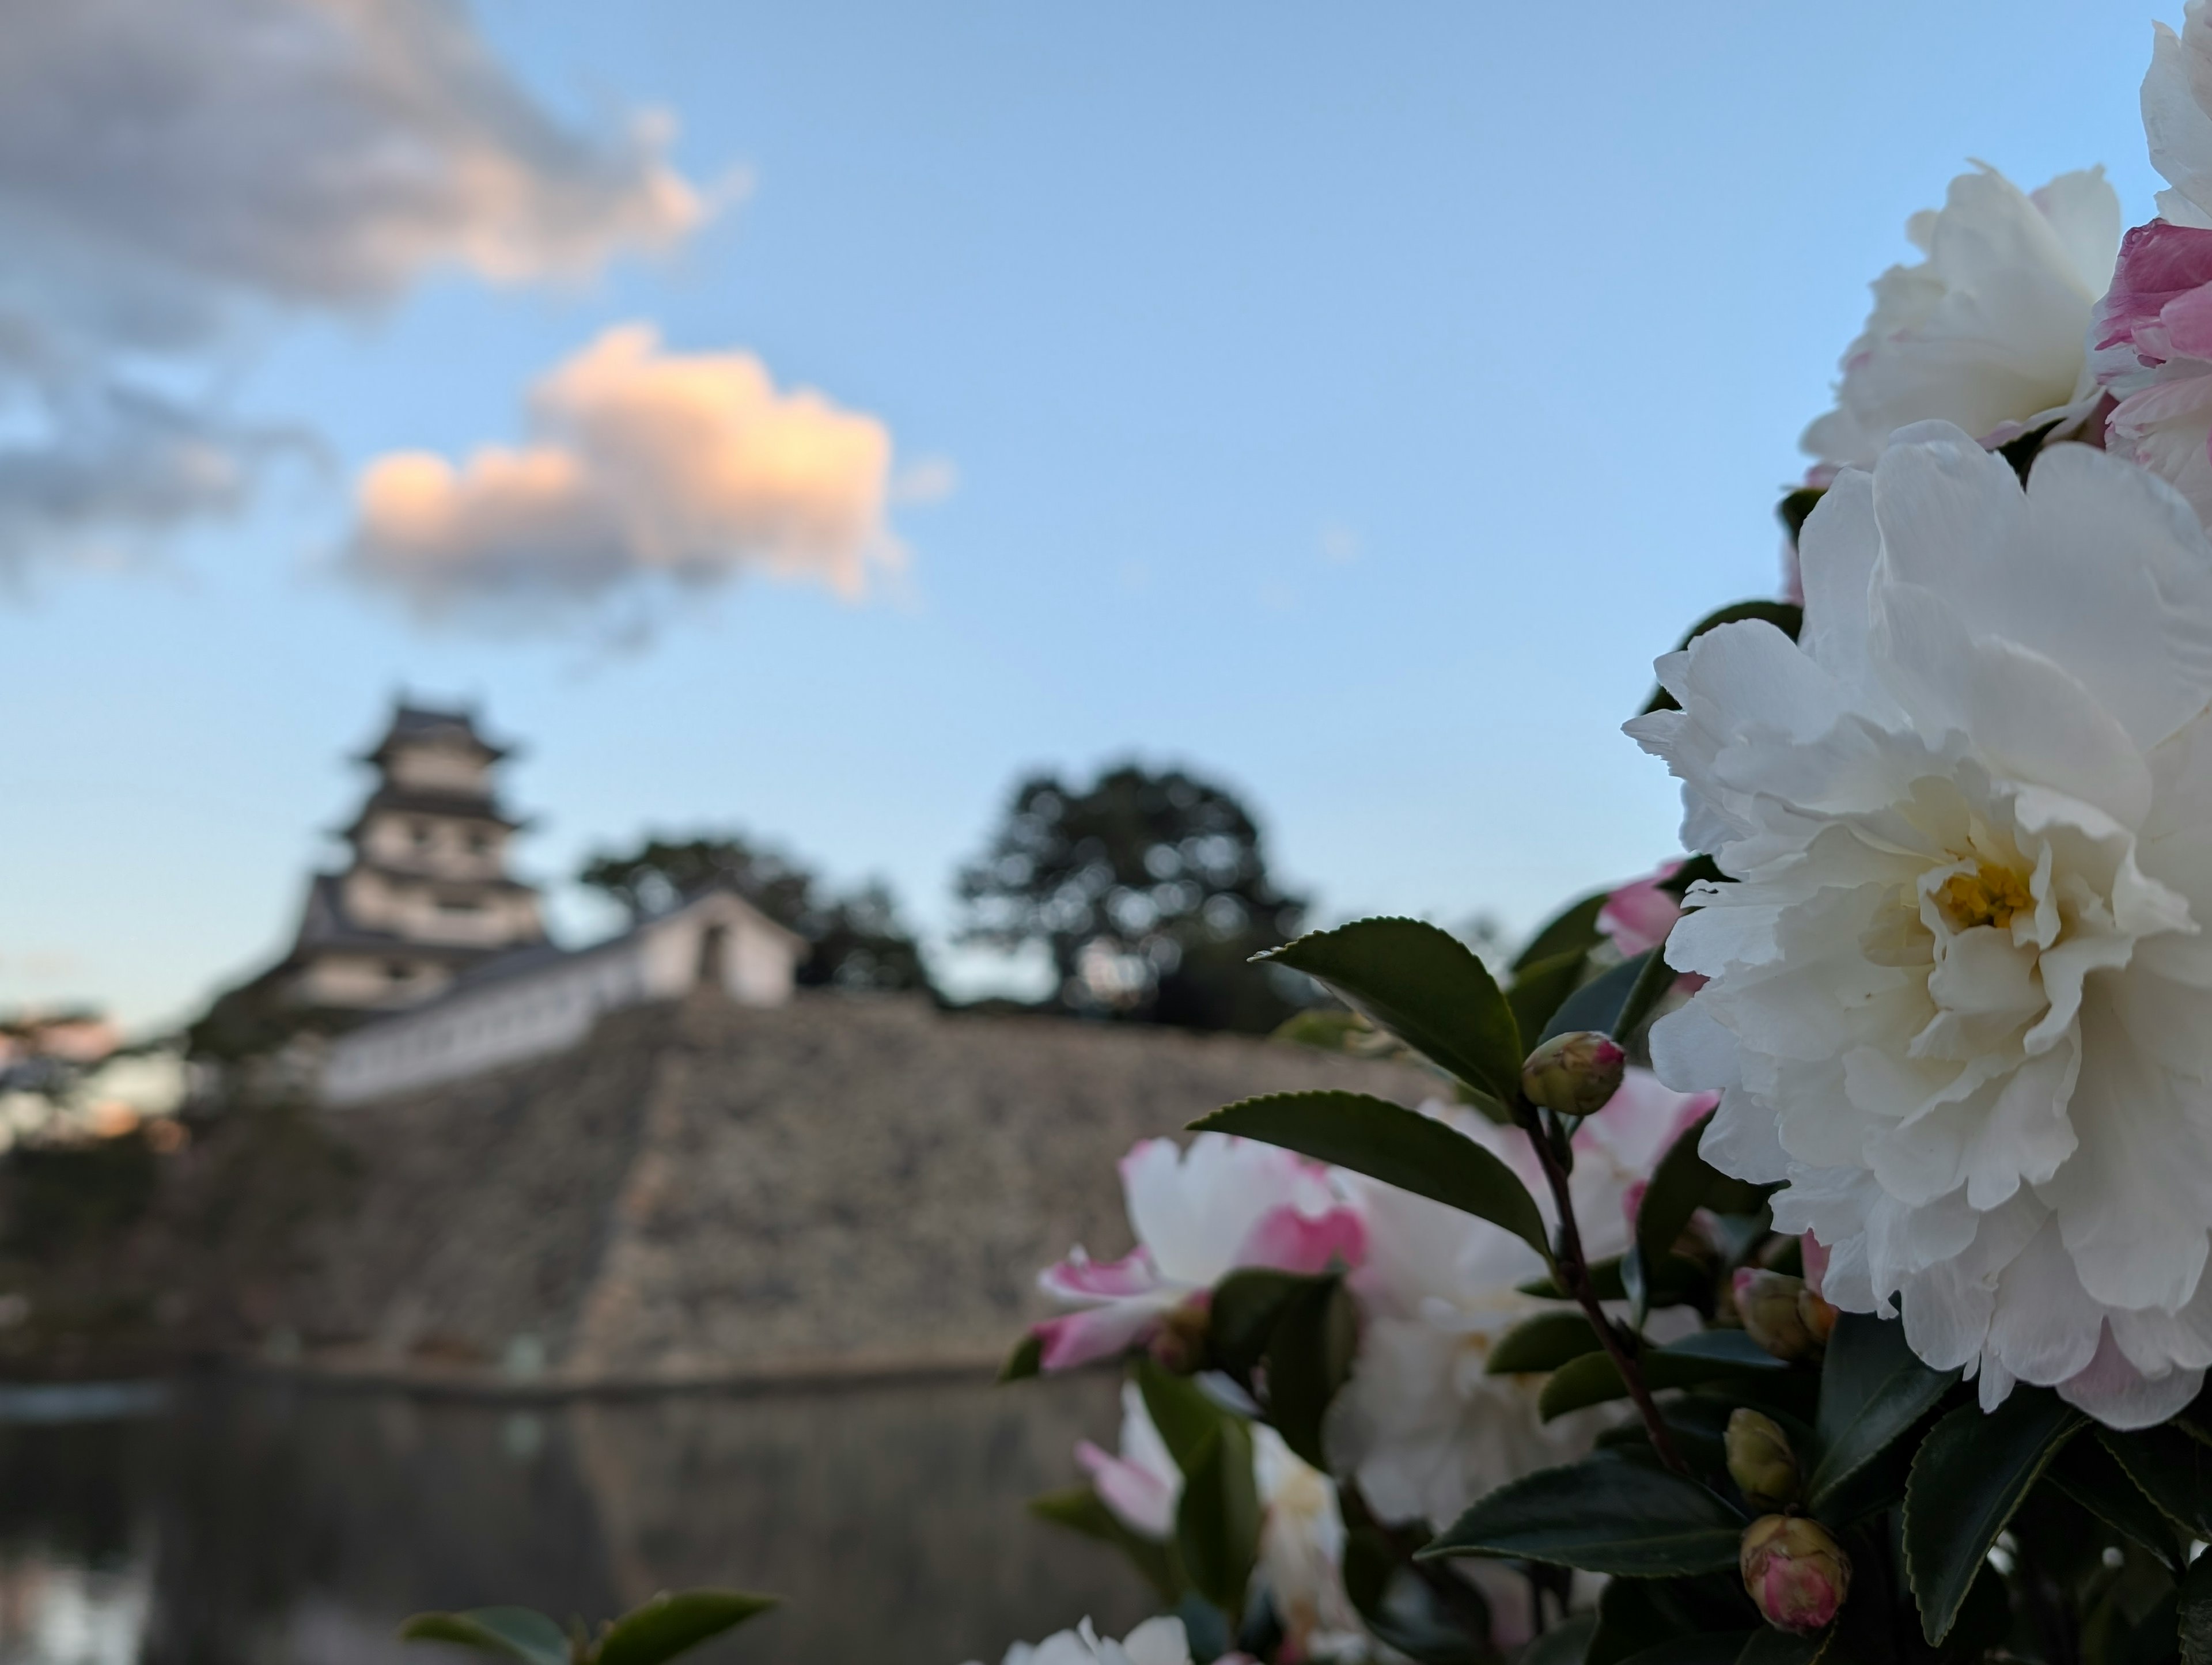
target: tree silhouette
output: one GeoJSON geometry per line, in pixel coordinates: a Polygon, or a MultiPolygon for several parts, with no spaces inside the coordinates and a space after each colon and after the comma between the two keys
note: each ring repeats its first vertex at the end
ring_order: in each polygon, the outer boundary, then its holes
{"type": "Polygon", "coordinates": [[[1268,1032],[1299,1006],[1304,981],[1269,967],[1248,964],[1249,956],[1296,934],[1306,902],[1279,889],[1267,875],[1259,829],[1247,809],[1226,789],[1176,769],[1156,774],[1132,763],[1104,771],[1089,788],[1077,791],[1050,774],[1022,781],[987,854],[962,871],[957,889],[968,913],[959,939],[1012,951],[1039,943],[1048,950],[1057,980],[1053,1005],[1064,1011],[1212,1030],[1268,1032]]]}
{"type": "Polygon", "coordinates": [[[678,842],[654,836],[628,854],[596,854],[580,870],[578,882],[623,903],[635,922],[664,913],[711,884],[727,884],[769,917],[798,933],[813,945],[796,979],[802,986],[933,992],[918,945],[899,920],[895,900],[884,884],[873,881],[843,894],[829,893],[816,876],[780,851],[729,833],[678,842]]]}

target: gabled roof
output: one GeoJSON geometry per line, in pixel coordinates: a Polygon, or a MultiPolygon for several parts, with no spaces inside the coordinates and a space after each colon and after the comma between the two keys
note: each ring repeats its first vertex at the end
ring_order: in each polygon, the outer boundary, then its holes
{"type": "Polygon", "coordinates": [[[375,764],[384,763],[395,749],[410,744],[441,744],[465,745],[491,763],[512,755],[514,748],[493,744],[477,730],[475,714],[468,710],[449,710],[410,705],[404,702],[396,704],[386,733],[358,761],[375,764]]]}
{"type": "Polygon", "coordinates": [[[307,952],[351,951],[427,958],[466,966],[514,951],[476,945],[427,941],[362,926],[350,920],[343,906],[343,874],[321,873],[313,877],[299,931],[284,963],[295,963],[307,952]]]}
{"type": "Polygon", "coordinates": [[[480,795],[454,791],[432,791],[386,786],[372,792],[352,822],[336,834],[349,840],[360,835],[371,815],[380,811],[486,822],[515,831],[532,825],[530,819],[509,815],[489,792],[480,795]]]}

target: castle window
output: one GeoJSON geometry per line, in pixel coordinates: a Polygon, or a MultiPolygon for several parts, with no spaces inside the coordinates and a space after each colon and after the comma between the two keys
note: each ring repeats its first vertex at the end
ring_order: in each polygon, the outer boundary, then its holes
{"type": "Polygon", "coordinates": [[[410,834],[413,847],[418,850],[427,849],[432,844],[433,834],[428,823],[416,822],[411,824],[410,834]]]}
{"type": "Polygon", "coordinates": [[[389,981],[396,983],[410,981],[413,975],[413,968],[406,963],[393,961],[386,963],[384,969],[385,975],[389,981]]]}

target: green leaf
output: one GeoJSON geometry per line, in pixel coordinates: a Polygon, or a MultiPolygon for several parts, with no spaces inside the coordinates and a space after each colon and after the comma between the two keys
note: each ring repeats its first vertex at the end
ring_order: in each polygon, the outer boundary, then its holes
{"type": "Polygon", "coordinates": [[[1784,523],[1793,542],[1801,535],[1803,525],[1827,489],[1824,487],[1800,487],[1787,493],[1778,506],[1778,516],[1784,523]]]}
{"type": "Polygon", "coordinates": [[[1261,1515],[1254,1475],[1250,1431],[1240,1421],[1232,1419],[1221,1421],[1202,1441],[1184,1468],[1185,1486],[1176,1511],[1176,1545],[1192,1587],[1226,1614],[1243,1614],[1247,1587],[1257,1554],[1261,1515]]]}
{"type": "Polygon", "coordinates": [[[1356,1303],[1340,1278],[1316,1279],[1293,1295],[1280,1313],[1266,1352],[1267,1419],[1295,1454],[1324,1473],[1330,1466],[1322,1443],[1322,1427],[1330,1402],[1349,1376],[1358,1340],[1358,1316],[1356,1303]]]}
{"type": "Polygon", "coordinates": [[[1000,1370],[997,1380],[1001,1384],[1036,1376],[1040,1374],[1043,1339],[1033,1331],[1024,1334],[1010,1352],[1000,1370]]]}
{"type": "Polygon", "coordinates": [[[2058,1449],[2082,1425],[2082,1416],[2048,1391],[2021,1387],[1992,1414],[1971,1405],[1952,1412],[1936,1425],[1916,1454],[1909,1476],[1904,1516],[1903,1544],[1907,1572],[1921,1614],[1923,1635],[1934,1645],[1948,1636],[1987,1553],[2058,1449]]]}
{"type": "Polygon", "coordinates": [[[1560,1034],[1585,1030],[1615,1035],[1622,1012],[1646,965],[1656,955],[1656,951],[1649,951],[1613,967],[1596,978],[1579,987],[1559,1006],[1545,1026],[1537,1044],[1560,1034]]]}
{"type": "MultiPolygon", "coordinates": [[[[1744,1330],[1730,1328],[1698,1330],[1644,1355],[1647,1358],[1664,1361],[1694,1360],[1729,1366],[1737,1370],[1759,1372],[1786,1370],[1788,1364],[1761,1348],[1744,1330]]],[[[1669,1382],[1664,1385],[1689,1385],[1669,1382]]]]}
{"type": "Polygon", "coordinates": [[[1516,1665],[1582,1665],[1598,1621],[1595,1613],[1585,1612],[1569,1615],[1528,1644],[1516,1665]]]}
{"type": "Polygon", "coordinates": [[[1254,1370],[1261,1363],[1279,1318],[1301,1290],[1321,1279],[1297,1273],[1261,1268],[1243,1268],[1228,1273],[1214,1289],[1208,1309],[1208,1345],[1214,1364],[1248,1386],[1254,1370]]]}
{"type": "Polygon", "coordinates": [[[1040,1518],[1118,1549],[1153,1587],[1164,1604],[1171,1605],[1182,1597],[1188,1586],[1171,1547],[1141,1535],[1127,1526],[1087,1485],[1040,1495],[1029,1500],[1028,1510],[1040,1518]]]}
{"type": "Polygon", "coordinates": [[[696,1589],[659,1595],[616,1620],[599,1642],[592,1665],[660,1665],[776,1605],[776,1598],[718,1589],[696,1589]]]}
{"type": "MultiPolygon", "coordinates": [[[[1650,1276],[1650,1304],[1655,1308],[1694,1301],[1701,1290],[1711,1285],[1710,1272],[1685,1256],[1669,1253],[1650,1276]]],[[[1623,1257],[1614,1256],[1590,1263],[1589,1271],[1594,1291],[1600,1300],[1627,1299],[1623,1257]]],[[[1548,1276],[1518,1285],[1519,1292],[1546,1299],[1565,1300],[1572,1297],[1548,1276]]]]}
{"type": "Polygon", "coordinates": [[[1483,963],[1463,944],[1437,927],[1408,919],[1364,920],[1329,931],[1311,933],[1255,957],[1277,962],[1312,976],[1449,1073],[1510,1104],[1516,1095],[1524,1049],[1510,1009],[1483,963]]]}
{"type": "Polygon", "coordinates": [[[1486,1646],[1490,1631],[1486,1602],[1471,1583],[1455,1592],[1456,1610],[1446,1607],[1435,1589],[1404,1565],[1389,1534],[1370,1521],[1358,1519],[1355,1506],[1353,1524],[1348,1522],[1342,1562],[1344,1589],[1367,1629],[1378,1639],[1419,1665],[1498,1665],[1486,1646]]]}
{"type": "MultiPolygon", "coordinates": [[[[1761,620],[1776,626],[1795,641],[1802,627],[1802,606],[1790,603],[1765,600],[1751,600],[1721,608],[1701,620],[1684,637],[1677,648],[1686,648],[1701,635],[1721,625],[1751,620],[1761,620]]],[[[1644,709],[1645,715],[1654,711],[1680,709],[1678,702],[1662,689],[1656,690],[1644,709]]],[[[1784,498],[1784,516],[1791,499],[1784,498]]]]}
{"type": "Polygon", "coordinates": [[[1720,1176],[1698,1155],[1698,1143],[1711,1118],[1710,1113],[1681,1133],[1656,1165],[1638,1208],[1636,1223],[1636,1242],[1648,1264],[1656,1264],[1660,1257],[1669,1252],[1720,1176]]]}
{"type": "Polygon", "coordinates": [[[1547,922],[1525,945],[1510,968],[1516,975],[1541,962],[1571,953],[1585,953],[1605,939],[1596,921],[1611,892],[1601,890],[1578,899],[1547,922]]]}
{"type": "Polygon", "coordinates": [[[1922,1364],[1906,1342],[1901,1321],[1848,1312],[1840,1316],[1826,1345],[1815,1432],[1817,1456],[1806,1492],[1814,1511],[1824,1508],[1841,1486],[1930,1412],[1959,1376],[1959,1370],[1937,1372],[1922,1364]]]}
{"type": "Polygon", "coordinates": [[[1664,1578],[1735,1567],[1744,1519],[1704,1486],[1620,1452],[1602,1449],[1575,1464],[1539,1471],[1492,1491],[1419,1555],[1424,1558],[1474,1555],[1514,1558],[1626,1577],[1664,1578]]]}
{"type": "Polygon", "coordinates": [[[2212,1557],[2200,1556],[2181,1579],[2178,1593],[2176,1619],[2181,1665],[2212,1665],[2212,1557]]]}
{"type": "Polygon", "coordinates": [[[1610,1032],[1616,1040],[1626,1040],[1643,1026],[1677,981],[1678,974],[1666,963],[1663,945],[1647,952],[1637,981],[1632,985],[1610,1032]]]}
{"type": "Polygon", "coordinates": [[[2096,1437],[2129,1477],[2158,1508],[2197,1539],[2212,1539],[2212,1449],[2170,1425],[2126,1433],[2100,1428],[2096,1437]]]}
{"type": "Polygon", "coordinates": [[[1543,1218],[1520,1178],[1499,1158],[1440,1121],[1379,1098],[1338,1091],[1271,1095],[1238,1101],[1190,1124],[1193,1130],[1220,1132],[1259,1139],[1363,1174],[1493,1222],[1520,1237],[1550,1261],[1543,1218]]]}
{"type": "Polygon", "coordinates": [[[2127,1475],[2107,1449],[2098,1439],[2070,1440],[2052,1461],[2047,1472],[2048,1482],[2079,1505],[2155,1556],[2170,1569],[2181,1565],[2181,1546],[2178,1544],[2176,1525],[2127,1475]]]}
{"type": "Polygon", "coordinates": [[[554,1620],[534,1610],[512,1607],[495,1607],[455,1613],[428,1613],[411,1617],[403,1624],[398,1634],[403,1641],[434,1641],[453,1644],[526,1662],[530,1665],[571,1665],[569,1639],[554,1620]]]}
{"type": "Polygon", "coordinates": [[[1235,1416],[1206,1395],[1191,1378],[1170,1373],[1145,1357],[1135,1360],[1134,1373],[1147,1413],[1179,1468],[1188,1476],[1209,1438],[1223,1423],[1237,1421],[1235,1416]]]}
{"type": "Polygon", "coordinates": [[[1486,1375],[1499,1375],[1553,1370],[1577,1358],[1600,1349],[1601,1343],[1584,1315],[1577,1310],[1540,1312],[1510,1330],[1490,1350],[1485,1367],[1486,1375]]]}
{"type": "Polygon", "coordinates": [[[1518,969],[1506,994],[1521,1035],[1541,1034],[1549,1018],[1578,987],[1588,962],[1588,951],[1577,949],[1518,969]]]}
{"type": "MultiPolygon", "coordinates": [[[[1690,1386],[1726,1376],[1763,1374],[1788,1368],[1759,1350],[1738,1331],[1698,1332],[1668,1347],[1646,1350],[1637,1361],[1646,1385],[1654,1391],[1690,1386]]],[[[1570,1412],[1626,1397],[1628,1389],[1609,1354],[1593,1351],[1561,1365],[1545,1383],[1537,1398],[1540,1418],[1547,1422],[1570,1412]]]]}

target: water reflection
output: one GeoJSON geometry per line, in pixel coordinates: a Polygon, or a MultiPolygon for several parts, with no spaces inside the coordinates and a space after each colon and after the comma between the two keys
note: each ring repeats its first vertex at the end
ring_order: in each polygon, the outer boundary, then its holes
{"type": "Polygon", "coordinates": [[[699,1395],[527,1408],[232,1383],[183,1387],[152,1413],[91,1421],[25,1420],[0,1425],[0,1660],[6,1665],[368,1665],[434,1657],[390,1640],[397,1621],[413,1610],[511,1601],[597,1617],[682,1583],[722,1583],[780,1592],[788,1605],[700,1658],[769,1665],[956,1665],[1095,1613],[1103,1627],[1123,1627],[1145,1610],[1142,1590],[1109,1556],[1030,1522],[1023,1499],[1073,1480],[1072,1443],[1115,1426],[1111,1383],[1091,1382],[1003,1389],[950,1382],[750,1396],[699,1395]]]}

